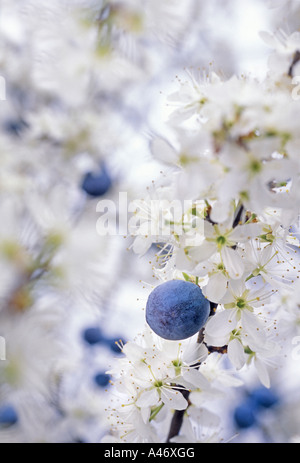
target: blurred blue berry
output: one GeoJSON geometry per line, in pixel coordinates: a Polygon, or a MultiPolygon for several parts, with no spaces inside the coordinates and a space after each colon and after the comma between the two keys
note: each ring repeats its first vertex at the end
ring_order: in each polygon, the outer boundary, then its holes
{"type": "Polygon", "coordinates": [[[99,327],[89,327],[84,330],[82,336],[85,342],[90,345],[95,345],[105,341],[105,339],[102,332],[99,327]]]}
{"type": "Polygon", "coordinates": [[[18,422],[18,416],[16,411],[14,407],[10,405],[5,405],[1,407],[0,408],[0,425],[8,426],[12,426],[18,422]]]}
{"type": "Polygon", "coordinates": [[[210,310],[210,303],[204,296],[200,288],[193,283],[181,280],[172,280],[158,286],[153,290],[148,299],[146,309],[146,320],[150,327],[156,334],[165,339],[172,340],[182,340],[190,337],[197,333],[205,324],[209,316],[210,310]]]}
{"type": "Polygon", "coordinates": [[[107,387],[110,383],[110,377],[108,374],[104,373],[99,373],[95,375],[94,380],[94,381],[98,387],[103,388],[107,387]]]}
{"type": "Polygon", "coordinates": [[[258,406],[265,408],[271,408],[278,404],[279,400],[279,398],[275,393],[273,390],[265,388],[266,387],[260,387],[256,389],[251,393],[251,398],[256,402],[258,406]]]}
{"type": "Polygon", "coordinates": [[[256,424],[256,410],[255,406],[251,400],[250,400],[243,403],[236,408],[234,412],[234,421],[237,427],[241,429],[248,429],[252,427],[256,424]]]}
{"type": "Polygon", "coordinates": [[[82,187],[83,191],[88,195],[95,198],[100,197],[104,195],[108,192],[112,185],[112,180],[105,166],[104,165],[99,173],[90,173],[92,172],[86,174],[83,180],[82,187]]]}

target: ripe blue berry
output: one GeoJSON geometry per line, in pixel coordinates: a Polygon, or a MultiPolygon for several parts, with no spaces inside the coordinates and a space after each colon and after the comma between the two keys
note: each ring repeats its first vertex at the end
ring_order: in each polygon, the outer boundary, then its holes
{"type": "Polygon", "coordinates": [[[99,373],[95,375],[94,380],[94,381],[98,387],[103,388],[107,387],[109,385],[110,377],[108,374],[104,373],[99,373]]]}
{"type": "Polygon", "coordinates": [[[87,173],[83,180],[82,187],[83,191],[84,191],[90,196],[95,198],[100,197],[104,195],[108,192],[112,185],[112,180],[105,166],[102,166],[102,170],[98,173],[87,173]]]}
{"type": "Polygon", "coordinates": [[[8,426],[12,426],[18,422],[18,416],[16,411],[14,407],[10,405],[5,405],[1,407],[0,408],[0,425],[8,426]]]}
{"type": "Polygon", "coordinates": [[[243,403],[236,408],[234,412],[234,420],[237,427],[241,429],[248,429],[252,427],[256,424],[256,416],[255,411],[256,413],[255,407],[252,401],[250,400],[243,403]]]}
{"type": "Polygon", "coordinates": [[[153,290],[148,299],[146,309],[146,320],[152,330],[162,338],[170,340],[182,340],[190,337],[197,333],[205,324],[208,318],[210,311],[210,306],[209,301],[204,297],[200,288],[193,283],[181,280],[172,280],[158,286],[153,290]]]}
{"type": "Polygon", "coordinates": [[[271,408],[276,405],[279,401],[279,397],[275,394],[275,392],[270,389],[268,389],[264,387],[260,387],[252,392],[251,396],[252,400],[254,400],[258,406],[265,408],[271,408]]]}
{"type": "Polygon", "coordinates": [[[90,327],[88,328],[87,328],[83,331],[82,336],[85,342],[91,346],[99,343],[104,342],[105,339],[102,332],[99,327],[90,327]]]}

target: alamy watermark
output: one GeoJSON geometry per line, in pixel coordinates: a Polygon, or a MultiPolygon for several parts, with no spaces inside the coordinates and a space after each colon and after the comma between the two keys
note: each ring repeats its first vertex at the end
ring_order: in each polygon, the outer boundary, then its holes
{"type": "Polygon", "coordinates": [[[97,233],[101,236],[109,235],[114,236],[118,235],[125,236],[129,234],[133,237],[143,236],[146,237],[166,237],[175,236],[178,238],[184,235],[186,246],[196,246],[200,245],[204,237],[204,224],[203,217],[196,207],[192,200],[141,200],[128,201],[128,197],[126,192],[120,192],[117,205],[113,200],[107,199],[99,201],[96,208],[96,212],[100,214],[99,218],[96,225],[97,233]]]}

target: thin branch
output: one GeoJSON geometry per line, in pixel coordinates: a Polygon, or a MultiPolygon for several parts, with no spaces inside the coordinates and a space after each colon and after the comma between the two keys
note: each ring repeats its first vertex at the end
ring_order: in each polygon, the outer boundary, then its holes
{"type": "Polygon", "coordinates": [[[242,204],[239,208],[234,220],[233,224],[233,228],[236,228],[240,223],[244,209],[243,205],[242,204]]]}
{"type": "Polygon", "coordinates": [[[288,76],[292,78],[294,75],[293,76],[294,70],[294,68],[296,65],[300,60],[300,51],[297,50],[294,55],[292,64],[291,65],[288,72],[288,76]]]}

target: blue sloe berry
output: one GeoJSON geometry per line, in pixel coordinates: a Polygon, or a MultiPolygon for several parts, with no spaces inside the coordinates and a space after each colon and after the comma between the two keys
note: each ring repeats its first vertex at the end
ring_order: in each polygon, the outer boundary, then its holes
{"type": "Polygon", "coordinates": [[[82,184],[82,189],[88,196],[96,198],[105,195],[110,189],[112,185],[112,180],[110,175],[106,167],[102,166],[101,172],[95,173],[90,172],[85,175],[82,184]]]}
{"type": "Polygon", "coordinates": [[[156,287],[151,293],[148,299],[146,309],[146,320],[150,327],[156,334],[165,339],[172,340],[182,340],[190,337],[197,333],[205,325],[210,313],[210,303],[204,296],[200,288],[195,284],[181,280],[173,280],[164,283],[156,287]]]}

